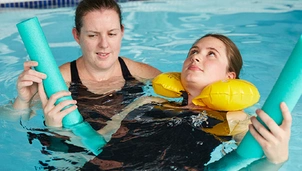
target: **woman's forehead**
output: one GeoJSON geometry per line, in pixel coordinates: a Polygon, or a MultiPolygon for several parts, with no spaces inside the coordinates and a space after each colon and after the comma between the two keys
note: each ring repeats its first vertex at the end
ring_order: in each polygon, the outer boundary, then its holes
{"type": "Polygon", "coordinates": [[[207,46],[205,45],[220,46],[225,46],[225,45],[222,41],[217,38],[209,36],[207,37],[205,37],[197,41],[194,45],[202,45],[207,46]]]}
{"type": "Polygon", "coordinates": [[[208,36],[210,37],[205,37],[197,41],[193,46],[194,47],[202,49],[207,48],[205,49],[209,49],[213,48],[216,49],[220,51],[223,50],[221,51],[226,51],[226,45],[220,40],[214,37],[208,36]]]}
{"type": "Polygon", "coordinates": [[[86,14],[83,18],[83,27],[86,27],[91,28],[89,27],[95,28],[93,27],[102,28],[108,27],[111,29],[116,28],[120,28],[120,22],[118,14],[113,10],[95,10],[86,14]]]}

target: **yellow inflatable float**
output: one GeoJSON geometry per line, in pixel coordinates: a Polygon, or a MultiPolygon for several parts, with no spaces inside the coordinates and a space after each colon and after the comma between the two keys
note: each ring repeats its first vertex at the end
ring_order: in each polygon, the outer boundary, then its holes
{"type": "MultiPolygon", "coordinates": [[[[219,81],[209,85],[202,91],[200,95],[193,99],[193,104],[200,106],[204,106],[214,110],[225,111],[232,111],[241,110],[245,108],[249,107],[257,103],[260,97],[258,90],[253,84],[247,81],[239,79],[230,79],[223,81],[219,81]]],[[[176,72],[170,72],[166,73],[162,73],[152,80],[152,85],[155,92],[156,93],[163,96],[173,98],[181,97],[183,91],[185,91],[181,83],[180,74],[182,73],[176,72]]]]}

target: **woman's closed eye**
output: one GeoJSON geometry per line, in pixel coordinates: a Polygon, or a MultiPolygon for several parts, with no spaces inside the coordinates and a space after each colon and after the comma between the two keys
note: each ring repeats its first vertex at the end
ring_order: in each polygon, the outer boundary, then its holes
{"type": "Polygon", "coordinates": [[[117,33],[108,33],[109,37],[113,37],[117,35],[117,33]]]}
{"type": "Polygon", "coordinates": [[[97,37],[97,34],[89,34],[88,37],[91,38],[97,37]]]}

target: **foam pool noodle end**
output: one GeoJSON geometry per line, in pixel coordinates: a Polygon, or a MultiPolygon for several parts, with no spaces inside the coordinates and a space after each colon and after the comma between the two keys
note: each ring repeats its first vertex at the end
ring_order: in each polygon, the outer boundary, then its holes
{"type": "Polygon", "coordinates": [[[85,122],[83,122],[81,123],[76,125],[72,127],[71,128],[72,132],[77,136],[81,138],[81,141],[85,147],[89,150],[95,155],[97,155],[101,153],[102,152],[102,148],[106,145],[106,142],[103,136],[94,130],[89,123],[85,122]]]}
{"type": "MultiPolygon", "coordinates": [[[[48,44],[37,17],[34,17],[21,22],[17,24],[17,27],[23,42],[31,60],[34,61],[38,61],[38,66],[34,68],[38,71],[43,73],[47,75],[47,78],[43,82],[45,92],[48,98],[55,93],[62,91],[69,91],[57,65],[52,53],[48,44]]],[[[77,109],[64,117],[62,122],[63,126],[67,128],[79,123],[83,121],[82,117],[77,109]]],[[[56,104],[66,100],[72,100],[72,96],[66,96],[57,100],[56,104]]]]}
{"type": "MultiPolygon", "coordinates": [[[[282,123],[283,117],[279,106],[282,101],[286,103],[291,113],[297,103],[302,93],[302,35],[301,35],[296,45],[286,63],[269,95],[262,108],[262,110],[269,114],[272,119],[279,125],[282,123]]],[[[263,151],[260,145],[251,134],[249,130],[236,150],[239,155],[246,158],[259,158],[264,155],[263,151]]],[[[263,121],[258,117],[258,120],[264,125],[263,121]]]]}

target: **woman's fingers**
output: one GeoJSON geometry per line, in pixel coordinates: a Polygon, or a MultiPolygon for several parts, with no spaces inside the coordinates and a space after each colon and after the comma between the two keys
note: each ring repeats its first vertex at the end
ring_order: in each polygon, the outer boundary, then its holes
{"type": "Polygon", "coordinates": [[[38,63],[34,61],[28,61],[24,63],[24,71],[19,75],[17,84],[18,94],[19,98],[23,101],[28,103],[32,98],[37,91],[37,84],[34,83],[41,83],[42,81],[42,80],[46,78],[46,75],[42,73],[36,71],[32,69],[31,68],[38,65],[38,63]]]}
{"type": "Polygon", "coordinates": [[[42,103],[43,108],[47,105],[48,99],[46,93],[45,94],[43,83],[39,83],[41,84],[38,84],[38,91],[40,99],[42,103]]]}
{"type": "Polygon", "coordinates": [[[45,112],[45,118],[46,124],[47,126],[58,127],[62,127],[62,121],[65,116],[76,109],[78,109],[77,108],[75,100],[67,100],[60,103],[49,111],[47,112],[45,112]]]}
{"type": "Polygon", "coordinates": [[[71,106],[76,104],[76,101],[74,100],[65,100],[59,103],[49,110],[51,113],[61,113],[59,112],[64,111],[66,110],[71,106]]]}
{"type": "Polygon", "coordinates": [[[292,119],[290,112],[287,107],[285,103],[281,103],[280,106],[283,117],[283,120],[281,125],[280,126],[268,115],[263,111],[261,110],[257,110],[256,112],[259,117],[267,127],[266,127],[262,124],[254,117],[251,118],[250,132],[259,143],[268,159],[269,160],[274,163],[281,163],[287,160],[288,158],[288,147],[290,136],[290,131],[291,127],[292,119]]]}
{"type": "MultiPolygon", "coordinates": [[[[57,127],[61,127],[62,125],[62,119],[68,114],[76,109],[77,109],[76,102],[75,100],[65,100],[61,102],[56,105],[55,104],[57,101],[59,99],[66,96],[69,96],[71,93],[67,91],[62,91],[52,95],[48,101],[46,95],[42,93],[40,96],[42,96],[41,98],[44,110],[46,125],[51,126],[57,127]]],[[[38,87],[41,88],[38,90],[44,91],[42,87],[43,86],[38,87]]]]}
{"type": "Polygon", "coordinates": [[[255,121],[255,125],[258,132],[264,137],[266,137],[267,140],[271,141],[275,141],[275,138],[280,139],[278,140],[282,139],[283,135],[282,132],[285,132],[283,131],[290,133],[291,124],[292,122],[292,118],[289,110],[287,106],[283,101],[280,105],[280,108],[283,116],[283,120],[281,125],[280,126],[267,114],[263,111],[261,110],[257,110],[256,112],[260,118],[264,123],[267,126],[268,130],[264,127],[260,123],[255,121]]]}
{"type": "Polygon", "coordinates": [[[25,62],[24,63],[24,71],[20,74],[19,79],[21,81],[31,81],[39,83],[43,81],[41,80],[46,78],[46,74],[44,74],[35,70],[32,69],[32,67],[34,67],[38,66],[38,63],[34,61],[27,61],[25,62]]]}
{"type": "Polygon", "coordinates": [[[38,62],[34,61],[27,61],[23,63],[24,70],[28,70],[32,68],[33,67],[34,67],[38,66],[38,62]]]}
{"type": "Polygon", "coordinates": [[[43,79],[46,79],[46,75],[31,68],[38,66],[38,63],[34,61],[28,61],[24,63],[24,71],[19,75],[17,84],[18,90],[19,95],[23,101],[29,101],[36,92],[38,91],[44,109],[45,121],[46,125],[50,126],[61,127],[62,125],[62,119],[69,113],[73,111],[77,108],[75,100],[65,100],[55,105],[58,100],[59,99],[65,96],[69,96],[72,94],[67,91],[62,91],[54,94],[48,99],[46,94],[42,83],[43,79]]]}
{"type": "MultiPolygon", "coordinates": [[[[44,110],[48,111],[52,110],[53,107],[54,109],[55,103],[56,103],[58,99],[62,98],[62,97],[71,95],[72,94],[68,91],[61,91],[59,92],[58,92],[52,95],[47,102],[43,107],[44,107],[44,110]]],[[[59,106],[57,107],[61,109],[59,110],[63,109],[62,106],[63,105],[59,103],[57,106],[59,106]]],[[[66,102],[65,101],[61,102],[61,103],[65,104],[66,102]]]]}
{"type": "Polygon", "coordinates": [[[258,109],[256,112],[259,118],[263,121],[265,125],[262,125],[256,118],[252,120],[252,124],[254,120],[256,130],[263,136],[261,137],[265,137],[266,140],[269,141],[273,142],[276,141],[275,136],[277,135],[276,132],[278,133],[279,127],[273,119],[267,114],[262,110],[258,109]],[[264,126],[266,125],[267,127],[264,126]]]}
{"type": "Polygon", "coordinates": [[[290,112],[287,106],[283,101],[280,105],[281,110],[283,117],[283,121],[281,125],[281,126],[285,131],[290,133],[292,122],[292,117],[290,112]]]}
{"type": "Polygon", "coordinates": [[[249,125],[249,128],[250,132],[258,142],[261,146],[264,146],[267,141],[266,139],[269,137],[271,137],[270,133],[268,133],[268,130],[258,121],[256,117],[251,117],[251,122],[253,123],[249,125]]]}
{"type": "Polygon", "coordinates": [[[23,71],[23,73],[21,73],[19,77],[19,81],[30,81],[39,83],[43,82],[41,81],[46,78],[46,74],[44,74],[40,72],[30,69],[28,70],[23,71]]]}

